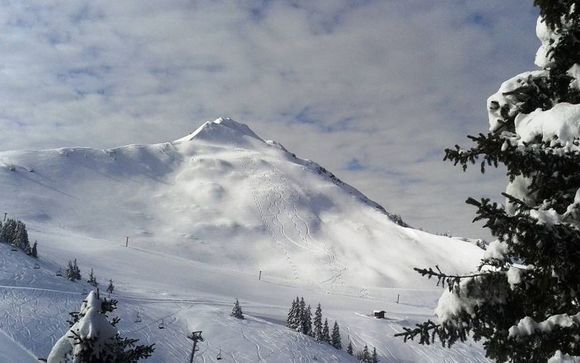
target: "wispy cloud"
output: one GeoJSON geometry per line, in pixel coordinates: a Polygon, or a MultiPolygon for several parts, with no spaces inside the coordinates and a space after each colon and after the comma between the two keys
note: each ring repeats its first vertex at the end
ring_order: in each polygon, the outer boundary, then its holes
{"type": "Polygon", "coordinates": [[[98,0],[72,2],[52,0],[40,2],[5,1],[0,16],[0,149],[51,147],[69,145],[103,147],[139,142],[145,143],[176,139],[206,120],[226,114],[248,124],[264,137],[276,139],[301,156],[316,160],[414,224],[438,231],[444,229],[466,235],[483,234],[469,223],[473,212],[462,204],[467,195],[497,195],[503,187],[501,172],[481,178],[475,173],[464,174],[441,162],[442,148],[463,142],[465,134],[486,130],[485,99],[508,77],[530,68],[537,43],[534,37],[535,12],[528,3],[514,0],[464,1],[451,0],[367,1],[344,0],[322,1],[292,0],[221,1],[149,0],[113,2],[98,0]]]}

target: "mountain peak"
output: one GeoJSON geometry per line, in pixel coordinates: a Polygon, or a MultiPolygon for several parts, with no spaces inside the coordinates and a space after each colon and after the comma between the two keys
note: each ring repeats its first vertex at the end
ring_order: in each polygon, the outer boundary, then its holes
{"type": "Polygon", "coordinates": [[[257,141],[264,143],[264,141],[245,124],[236,121],[228,117],[221,117],[213,121],[208,121],[206,122],[192,133],[180,139],[176,140],[176,142],[199,141],[204,141],[213,143],[240,144],[246,144],[257,141]]]}

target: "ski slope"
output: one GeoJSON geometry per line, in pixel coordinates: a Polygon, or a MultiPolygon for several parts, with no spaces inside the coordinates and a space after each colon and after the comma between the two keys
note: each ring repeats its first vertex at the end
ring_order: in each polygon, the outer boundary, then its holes
{"type": "Polygon", "coordinates": [[[27,257],[0,244],[0,331],[40,357],[46,357],[53,343],[66,331],[68,312],[77,310],[90,287],[85,283],[72,283],[54,275],[70,259],[76,258],[85,277],[92,267],[103,285],[110,277],[115,281],[122,332],[158,346],[151,362],[177,362],[187,359],[191,346],[187,333],[202,329],[205,339],[196,361],[213,362],[220,351],[226,362],[325,362],[354,361],[348,354],[284,328],[285,318],[292,298],[302,295],[313,307],[320,301],[325,317],[339,322],[345,347],[350,339],[357,350],[368,344],[376,347],[384,362],[485,362],[480,346],[458,345],[451,350],[403,343],[392,334],[430,317],[441,291],[411,271],[412,267],[438,265],[452,272],[473,271],[483,252],[472,244],[407,228],[394,223],[384,209],[313,162],[300,159],[275,142],[263,140],[244,125],[226,118],[206,123],[183,139],[154,145],[134,145],[104,150],[73,148],[37,151],[0,152],[0,196],[7,213],[26,222],[31,238],[39,240],[39,268],[27,257]],[[239,299],[247,319],[240,321],[229,316],[235,298],[239,299]],[[368,316],[373,309],[386,309],[389,319],[378,320],[368,316]]]}

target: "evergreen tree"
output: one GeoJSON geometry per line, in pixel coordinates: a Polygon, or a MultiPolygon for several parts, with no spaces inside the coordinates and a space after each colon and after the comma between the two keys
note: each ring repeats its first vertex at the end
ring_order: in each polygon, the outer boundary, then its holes
{"type": "Polygon", "coordinates": [[[331,340],[331,344],[334,348],[338,349],[342,349],[341,337],[340,335],[339,326],[337,322],[335,320],[334,325],[332,331],[331,340]]]}
{"type": "Polygon", "coordinates": [[[94,274],[92,267],[90,273],[88,280],[86,281],[93,286],[96,287],[98,286],[98,283],[94,274]]]}
{"type": "Polygon", "coordinates": [[[301,332],[306,335],[313,336],[312,327],[312,317],[311,308],[309,304],[304,310],[302,313],[301,326],[301,332]]]}
{"type": "Polygon", "coordinates": [[[298,302],[297,319],[297,326],[296,330],[299,332],[303,332],[305,325],[305,320],[304,322],[306,311],[306,306],[305,301],[303,297],[301,297],[299,303],[298,302]]]}
{"type": "Polygon", "coordinates": [[[67,267],[65,271],[65,274],[68,279],[72,281],[80,280],[81,278],[80,270],[75,259],[74,262],[69,260],[67,267]]]}
{"type": "Polygon", "coordinates": [[[299,305],[299,299],[300,298],[296,297],[296,300],[292,301],[292,304],[288,314],[287,323],[287,327],[291,329],[296,330],[298,327],[299,321],[298,317],[299,305]]]}
{"type": "Polygon", "coordinates": [[[73,267],[73,272],[76,280],[81,280],[81,273],[79,268],[77,264],[77,260],[75,259],[74,258],[73,267]]]}
{"type": "Polygon", "coordinates": [[[92,291],[84,301],[79,312],[71,313],[72,319],[69,323],[70,327],[64,336],[59,339],[51,350],[47,360],[50,363],[74,362],[79,363],[100,363],[104,362],[117,363],[133,363],[150,356],[154,351],[154,345],[137,345],[138,340],[122,337],[116,328],[119,318],[109,320],[108,314],[116,309],[117,301],[99,297],[98,292],[92,291]]]}
{"type": "Polygon", "coordinates": [[[240,305],[238,299],[236,299],[234,306],[230,315],[238,319],[244,319],[244,317],[241,306],[240,305]]]}
{"type": "Polygon", "coordinates": [[[352,343],[349,339],[349,344],[348,344],[346,352],[350,355],[352,356],[354,354],[354,350],[352,344],[352,343]]]}
{"type": "Polygon", "coordinates": [[[331,342],[330,332],[329,331],[328,321],[326,318],[323,325],[322,334],[322,341],[329,343],[331,342]]]}
{"type": "Polygon", "coordinates": [[[113,281],[111,278],[109,281],[109,284],[106,290],[109,294],[112,294],[115,288],[113,282],[113,281]]]}
{"type": "Polygon", "coordinates": [[[9,218],[3,225],[1,230],[0,233],[0,240],[5,243],[12,244],[13,244],[15,236],[16,228],[17,224],[15,220],[9,218]]]}
{"type": "Polygon", "coordinates": [[[362,352],[357,353],[357,357],[361,363],[371,363],[371,356],[369,352],[368,347],[369,346],[365,345],[362,352]]]}
{"type": "Polygon", "coordinates": [[[371,362],[374,363],[378,363],[379,361],[376,349],[377,348],[373,347],[373,350],[371,358],[371,362]]]}
{"type": "Polygon", "coordinates": [[[32,257],[37,258],[38,258],[37,247],[37,241],[35,241],[31,249],[30,254],[32,257]]]}
{"type": "Polygon", "coordinates": [[[28,235],[25,224],[20,221],[17,221],[14,233],[12,244],[24,251],[28,252],[30,248],[30,245],[28,235]]]}
{"type": "Polygon", "coordinates": [[[314,337],[317,341],[321,341],[322,339],[322,314],[321,307],[320,303],[319,303],[315,311],[313,325],[313,329],[314,337]]]}
{"type": "Polygon", "coordinates": [[[580,355],[580,318],[580,167],[580,134],[578,127],[580,116],[580,0],[534,0],[541,14],[536,30],[542,44],[534,61],[541,69],[521,74],[503,83],[498,92],[487,99],[490,133],[468,137],[475,143],[469,150],[458,147],[446,150],[445,159],[461,165],[464,170],[471,164],[481,161],[481,172],[487,166],[505,165],[509,181],[505,194],[505,206],[486,199],[477,200],[470,198],[466,201],[477,208],[475,220],[485,220],[485,227],[498,239],[490,244],[477,272],[466,275],[448,275],[437,268],[415,269],[423,275],[436,278],[448,287],[437,308],[439,323],[428,321],[397,335],[408,339],[419,338],[419,344],[429,344],[437,339],[447,346],[472,336],[476,340],[483,339],[487,356],[499,362],[545,362],[556,356],[562,356],[571,361],[580,355]],[[445,301],[455,301],[455,307],[446,306],[445,301]]]}

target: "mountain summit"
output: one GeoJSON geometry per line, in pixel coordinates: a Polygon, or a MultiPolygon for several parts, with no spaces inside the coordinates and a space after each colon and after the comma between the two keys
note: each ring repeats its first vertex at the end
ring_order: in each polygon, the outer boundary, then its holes
{"type": "Polygon", "coordinates": [[[89,259],[96,254],[108,254],[111,248],[124,243],[127,236],[131,247],[216,267],[252,273],[262,270],[264,276],[305,284],[373,286],[404,286],[410,283],[428,284],[413,274],[412,267],[439,264],[451,271],[466,271],[475,267],[482,253],[479,248],[457,240],[430,234],[398,225],[384,209],[316,163],[298,158],[276,142],[263,140],[247,126],[225,117],[206,123],[189,135],[176,141],[150,145],[131,145],[110,149],[69,148],[37,151],[0,152],[0,197],[8,213],[25,221],[53,250],[73,251],[82,243],[89,259]]]}
{"type": "Polygon", "coordinates": [[[261,142],[265,142],[246,125],[235,121],[227,117],[221,117],[214,121],[208,121],[189,135],[175,141],[177,143],[194,140],[199,141],[218,142],[232,145],[240,143],[242,144],[251,142],[255,140],[261,142]]]}

